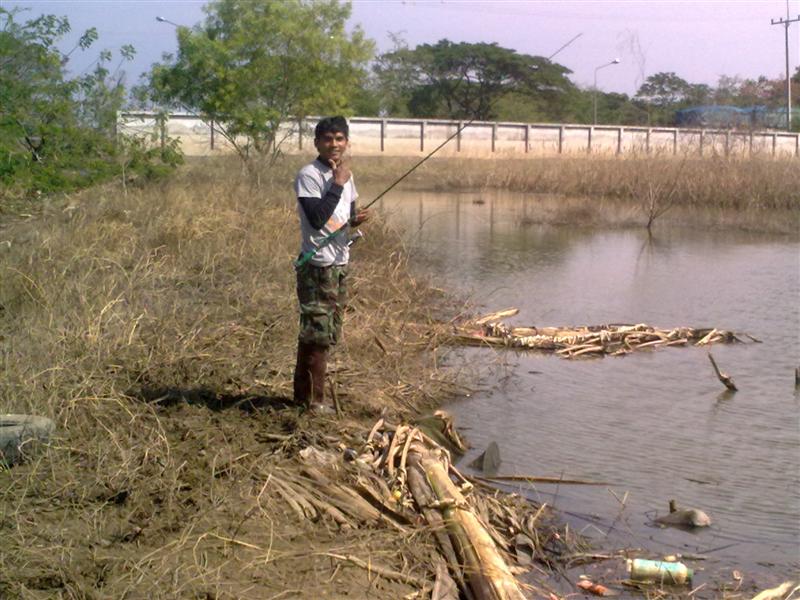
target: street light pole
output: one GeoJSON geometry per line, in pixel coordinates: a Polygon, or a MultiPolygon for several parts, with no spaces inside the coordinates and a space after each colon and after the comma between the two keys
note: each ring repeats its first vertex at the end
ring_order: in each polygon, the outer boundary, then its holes
{"type": "Polygon", "coordinates": [[[176,23],[172,21],[160,16],[155,16],[156,21],[169,24],[177,28],[181,26],[176,23]]]}
{"type": "Polygon", "coordinates": [[[616,58],[611,61],[595,68],[594,73],[593,98],[593,124],[596,125],[597,123],[597,74],[599,70],[612,65],[618,64],[621,62],[619,58],[616,58]]]}

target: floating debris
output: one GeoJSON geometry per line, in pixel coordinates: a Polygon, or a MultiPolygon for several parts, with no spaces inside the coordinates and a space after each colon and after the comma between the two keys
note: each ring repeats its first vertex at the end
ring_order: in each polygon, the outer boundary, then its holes
{"type": "Polygon", "coordinates": [[[587,579],[581,579],[576,585],[583,590],[598,596],[609,596],[618,595],[618,593],[601,584],[593,582],[587,579]]]}
{"type": "Polygon", "coordinates": [[[779,586],[765,590],[753,597],[752,600],[788,600],[796,592],[800,591],[800,584],[796,581],[787,581],[779,586]]]}
{"type": "Polygon", "coordinates": [[[661,329],[645,324],[612,324],[572,327],[512,327],[499,321],[503,318],[518,314],[518,309],[512,308],[455,324],[451,336],[455,343],[470,345],[483,345],[549,351],[565,358],[574,358],[582,356],[619,356],[638,350],[672,346],[704,346],[716,343],[742,342],[733,332],[715,328],[678,327],[671,329],[661,329]]]}
{"type": "Polygon", "coordinates": [[[636,558],[627,560],[627,569],[631,579],[635,581],[662,583],[677,585],[686,584],[691,582],[693,575],[693,570],[689,568],[684,564],[680,562],[671,562],[636,558]]]}

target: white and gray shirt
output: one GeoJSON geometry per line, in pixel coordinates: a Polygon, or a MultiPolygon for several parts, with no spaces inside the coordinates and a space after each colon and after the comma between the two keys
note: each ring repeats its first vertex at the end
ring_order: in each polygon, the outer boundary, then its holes
{"type": "MultiPolygon", "coordinates": [[[[298,200],[297,207],[301,228],[301,255],[318,247],[330,233],[346,226],[354,212],[354,204],[358,196],[352,176],[343,187],[333,182],[333,170],[318,159],[304,166],[299,172],[295,180],[295,192],[298,200]]],[[[317,251],[309,263],[316,266],[345,265],[349,262],[349,250],[346,233],[342,232],[317,251]]]]}

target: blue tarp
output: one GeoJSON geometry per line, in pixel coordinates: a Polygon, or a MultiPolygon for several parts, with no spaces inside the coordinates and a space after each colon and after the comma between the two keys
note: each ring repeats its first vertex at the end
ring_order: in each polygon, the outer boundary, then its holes
{"type": "MultiPolygon", "coordinates": [[[[743,108],[732,106],[700,106],[675,111],[675,126],[713,127],[720,128],[784,128],[786,124],[786,109],[773,109],[761,106],[743,108]]],[[[793,109],[793,118],[799,118],[800,110],[793,109]]]]}

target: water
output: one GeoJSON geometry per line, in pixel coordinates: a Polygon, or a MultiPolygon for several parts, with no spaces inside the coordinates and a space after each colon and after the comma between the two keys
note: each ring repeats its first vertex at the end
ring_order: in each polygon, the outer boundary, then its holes
{"type": "Polygon", "coordinates": [[[388,197],[383,208],[391,222],[403,228],[419,263],[447,285],[491,311],[513,306],[521,309],[511,324],[536,326],[642,322],[667,329],[676,326],[716,327],[748,333],[764,342],[714,346],[710,348],[721,369],[730,373],[741,391],[731,395],[714,376],[705,348],[669,348],[617,357],[571,361],[543,354],[469,348],[459,351],[459,357],[485,368],[481,391],[448,407],[474,447],[459,465],[463,468],[493,439],[500,443],[503,473],[583,478],[610,483],[606,486],[526,486],[520,490],[556,505],[601,546],[638,546],[657,553],[706,553],[698,580],[730,580],[731,569],[738,569],[760,584],[776,583],[800,571],[800,397],[794,386],[794,370],[800,363],[800,244],[794,239],[739,233],[659,228],[651,241],[643,230],[603,230],[529,225],[537,198],[506,193],[452,194],[402,192],[388,197]],[[669,499],[705,510],[715,522],[711,528],[694,532],[651,527],[651,518],[667,513],[669,499]]]}

